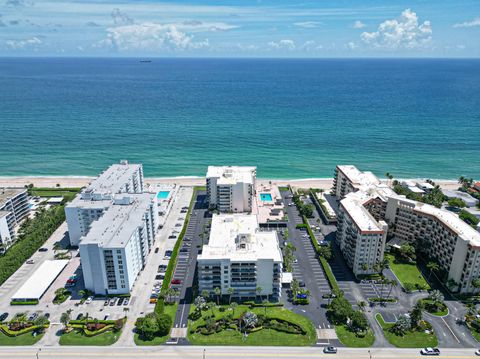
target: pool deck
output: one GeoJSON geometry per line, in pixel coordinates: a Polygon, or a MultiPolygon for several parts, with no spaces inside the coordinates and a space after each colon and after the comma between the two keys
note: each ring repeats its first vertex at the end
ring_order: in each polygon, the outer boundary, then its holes
{"type": "Polygon", "coordinates": [[[269,220],[278,220],[284,218],[284,205],[282,204],[280,205],[276,204],[276,200],[281,198],[280,192],[277,185],[263,182],[261,182],[256,184],[256,195],[254,198],[254,202],[252,212],[252,214],[257,214],[259,223],[265,223],[269,220]],[[262,200],[260,196],[262,194],[270,194],[272,200],[262,200]],[[272,209],[280,209],[281,211],[278,215],[274,215],[271,213],[272,209]]]}

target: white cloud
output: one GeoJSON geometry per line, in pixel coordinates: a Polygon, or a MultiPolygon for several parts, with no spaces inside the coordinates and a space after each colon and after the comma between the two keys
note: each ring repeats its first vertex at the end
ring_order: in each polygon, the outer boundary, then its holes
{"type": "Polygon", "coordinates": [[[295,26],[303,28],[315,28],[322,24],[320,22],[312,21],[306,21],[304,22],[298,22],[294,23],[295,26]]]}
{"type": "Polygon", "coordinates": [[[366,27],[367,25],[361,21],[360,20],[356,20],[352,26],[355,29],[361,29],[366,27]]]}
{"type": "Polygon", "coordinates": [[[480,17],[477,17],[472,20],[461,23],[458,23],[453,25],[454,28],[464,28],[475,27],[480,26],[480,17]]]}
{"type": "Polygon", "coordinates": [[[294,50],[296,46],[294,41],[289,39],[284,39],[277,42],[272,41],[268,43],[268,46],[273,49],[279,49],[294,50]]]}
{"type": "Polygon", "coordinates": [[[36,49],[40,44],[41,46],[42,42],[39,38],[35,36],[30,38],[22,40],[7,40],[5,43],[10,49],[15,50],[32,49],[36,49]]]}
{"type": "Polygon", "coordinates": [[[103,40],[99,43],[100,46],[107,47],[121,52],[125,51],[140,50],[145,50],[153,52],[163,50],[177,50],[198,49],[208,47],[209,43],[208,39],[201,41],[194,41],[194,36],[181,31],[173,24],[160,24],[148,23],[127,25],[123,26],[113,27],[107,29],[107,38],[103,40]]]}
{"type": "Polygon", "coordinates": [[[424,47],[430,44],[432,37],[432,30],[430,21],[424,21],[420,25],[416,13],[409,9],[405,9],[398,19],[387,20],[380,24],[376,32],[363,32],[361,35],[361,39],[366,44],[378,48],[396,49],[403,48],[411,49],[424,47]]]}

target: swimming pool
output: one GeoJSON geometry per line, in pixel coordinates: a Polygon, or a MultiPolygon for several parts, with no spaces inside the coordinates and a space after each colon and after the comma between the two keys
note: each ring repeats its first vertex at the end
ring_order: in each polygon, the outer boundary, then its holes
{"type": "Polygon", "coordinates": [[[272,201],[272,195],[269,193],[260,193],[260,200],[263,201],[272,201]]]}
{"type": "Polygon", "coordinates": [[[159,191],[157,194],[157,199],[167,199],[169,195],[170,191],[159,191]]]}

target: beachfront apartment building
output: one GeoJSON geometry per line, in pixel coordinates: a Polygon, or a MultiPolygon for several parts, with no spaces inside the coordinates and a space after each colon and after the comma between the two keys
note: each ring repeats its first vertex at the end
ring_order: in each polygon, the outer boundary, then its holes
{"type": "Polygon", "coordinates": [[[356,192],[363,188],[380,185],[381,183],[379,179],[371,172],[363,172],[359,170],[353,165],[337,165],[334,172],[334,182],[333,180],[334,193],[338,200],[342,199],[348,194],[352,192],[356,192]]]}
{"type": "Polygon", "coordinates": [[[213,296],[216,287],[220,288],[222,295],[229,295],[229,288],[233,289],[232,296],[240,299],[253,298],[258,295],[268,296],[274,301],[281,296],[282,253],[278,243],[277,231],[260,231],[256,215],[247,214],[214,214],[212,220],[209,243],[203,246],[202,252],[197,258],[199,292],[206,290],[213,296]],[[260,293],[256,291],[258,287],[262,289],[260,293]]]}
{"type": "Polygon", "coordinates": [[[388,228],[386,221],[376,219],[369,211],[366,206],[371,205],[375,199],[362,192],[355,192],[347,195],[344,199],[340,201],[338,217],[338,225],[337,229],[336,240],[345,259],[347,264],[356,275],[376,273],[375,265],[383,260],[388,228]]]}
{"type": "Polygon", "coordinates": [[[456,287],[462,294],[474,291],[472,280],[480,277],[480,233],[461,220],[455,213],[397,195],[392,189],[383,184],[370,173],[366,176],[352,166],[337,166],[338,179],[335,183],[335,191],[340,200],[337,236],[336,240],[348,264],[355,274],[371,273],[370,267],[383,259],[386,235],[417,244],[418,250],[431,260],[436,261],[445,274],[445,280],[457,283],[456,287]],[[364,270],[368,266],[369,272],[364,270]],[[350,173],[347,177],[344,172],[350,173]]]}
{"type": "Polygon", "coordinates": [[[0,188],[0,253],[4,253],[13,243],[15,239],[15,228],[29,215],[28,191],[24,188],[0,188]]]}
{"type": "Polygon", "coordinates": [[[255,193],[256,167],[240,166],[209,166],[207,172],[206,178],[207,196],[207,200],[210,208],[214,208],[221,212],[228,213],[232,213],[251,212],[253,204],[253,197],[255,193]]]}
{"type": "Polygon", "coordinates": [[[111,206],[99,219],[93,222],[87,234],[81,238],[79,246],[85,287],[97,294],[105,295],[109,294],[116,295],[129,293],[133,286],[136,278],[145,265],[147,256],[153,246],[158,226],[158,214],[155,194],[148,193],[136,194],[121,193],[114,196],[111,206]]]}
{"type": "Polygon", "coordinates": [[[475,290],[472,284],[473,279],[480,278],[480,233],[459,218],[456,214],[449,211],[437,208],[431,205],[407,199],[403,197],[392,197],[388,199],[385,215],[386,221],[391,224],[392,234],[396,237],[410,242],[417,243],[417,247],[431,260],[436,261],[445,274],[445,278],[456,283],[455,287],[462,293],[469,293],[475,290]]]}
{"type": "Polygon", "coordinates": [[[70,242],[71,246],[78,246],[81,237],[87,235],[93,222],[99,219],[111,205],[115,195],[119,193],[142,193],[144,185],[143,172],[143,168],[141,164],[131,164],[126,161],[121,161],[120,163],[111,165],[103,172],[75,197],[75,199],[66,205],[65,210],[70,242]]]}

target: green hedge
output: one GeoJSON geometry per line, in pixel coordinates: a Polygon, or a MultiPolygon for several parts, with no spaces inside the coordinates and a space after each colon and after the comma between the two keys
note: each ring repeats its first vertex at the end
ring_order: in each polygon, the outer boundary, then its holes
{"type": "MultiPolygon", "coordinates": [[[[193,193],[185,219],[184,225],[180,233],[173,249],[171,258],[170,258],[160,292],[164,292],[168,289],[173,276],[173,272],[175,268],[177,260],[178,253],[189,223],[191,214],[196,197],[197,190],[201,190],[201,187],[195,187],[193,193]]],[[[157,301],[154,311],[157,314],[162,314],[164,311],[164,299],[161,295],[157,301]]]]}
{"type": "Polygon", "coordinates": [[[282,303],[270,303],[270,302],[266,304],[261,303],[257,303],[253,301],[246,301],[241,304],[247,305],[253,308],[254,307],[282,307],[285,305],[282,303]]]}
{"type": "Polygon", "coordinates": [[[37,300],[33,300],[29,301],[12,301],[11,300],[10,305],[35,305],[39,304],[39,301],[37,300]]]}
{"type": "Polygon", "coordinates": [[[76,325],[74,324],[84,325],[88,323],[97,323],[109,325],[110,324],[115,324],[116,320],[101,320],[89,319],[88,322],[84,319],[80,320],[71,320],[69,321],[69,325],[76,325]]]}
{"type": "MultiPolygon", "coordinates": [[[[40,326],[34,325],[27,328],[22,329],[18,331],[13,331],[8,328],[8,325],[0,325],[0,331],[6,335],[10,337],[14,337],[31,332],[36,330],[42,328],[42,326],[40,326]]],[[[43,326],[45,329],[49,327],[49,324],[47,324],[43,326]]]]}

